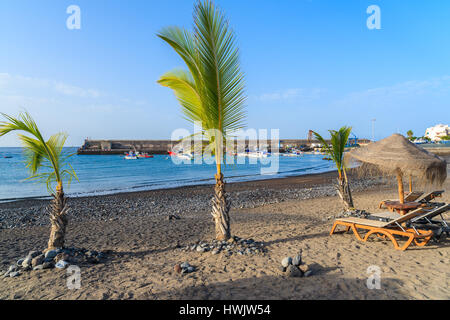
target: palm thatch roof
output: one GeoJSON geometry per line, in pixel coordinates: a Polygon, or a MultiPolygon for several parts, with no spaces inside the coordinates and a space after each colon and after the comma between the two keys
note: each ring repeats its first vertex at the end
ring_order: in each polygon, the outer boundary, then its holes
{"type": "Polygon", "coordinates": [[[398,134],[393,134],[391,136],[362,148],[356,149],[346,154],[345,158],[347,163],[355,162],[361,164],[360,170],[368,170],[375,167],[379,173],[386,175],[395,175],[400,172],[404,175],[408,175],[416,177],[424,184],[442,184],[445,180],[447,176],[446,161],[419,146],[412,143],[402,135],[398,134]]]}

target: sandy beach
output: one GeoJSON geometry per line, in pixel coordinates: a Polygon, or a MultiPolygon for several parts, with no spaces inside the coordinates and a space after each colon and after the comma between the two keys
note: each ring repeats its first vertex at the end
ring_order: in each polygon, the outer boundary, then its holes
{"type": "MultiPolygon", "coordinates": [[[[5,0],[0,4],[2,23],[0,74],[0,302],[15,304],[12,315],[18,314],[17,304],[50,302],[53,306],[39,310],[64,318],[68,311],[56,315],[54,306],[70,300],[81,312],[83,302],[119,306],[126,304],[142,304],[150,317],[187,318],[281,318],[281,312],[305,317],[305,306],[314,309],[312,315],[343,312],[345,305],[397,300],[402,317],[419,309],[404,307],[404,301],[439,303],[450,299],[450,73],[448,36],[450,1],[252,1],[202,0],[137,1],[22,1],[5,0]]],[[[392,314],[370,306],[365,311],[392,314]]],[[[35,318],[38,308],[29,308],[35,318]]],[[[434,306],[426,310],[438,314],[434,306]]]]}
{"type": "MultiPolygon", "coordinates": [[[[85,198],[71,199],[71,211],[66,245],[108,252],[107,259],[100,264],[81,266],[81,289],[71,291],[66,287],[67,275],[64,270],[43,270],[23,273],[20,277],[0,279],[0,299],[446,299],[450,298],[450,256],[449,239],[420,248],[413,246],[403,252],[394,250],[392,243],[380,240],[359,243],[352,234],[328,236],[333,220],[342,210],[342,205],[330,184],[336,172],[315,175],[231,184],[227,186],[232,202],[232,234],[240,237],[263,242],[268,251],[264,254],[227,256],[222,253],[216,255],[185,250],[186,246],[213,239],[214,228],[209,211],[212,186],[202,186],[85,198]],[[288,278],[278,269],[284,256],[294,256],[301,248],[304,258],[314,272],[312,276],[305,278],[288,278]],[[368,266],[378,266],[381,270],[381,289],[369,290],[366,285],[368,266]],[[174,270],[174,265],[186,261],[196,267],[198,271],[180,276],[174,270]],[[168,219],[169,214],[176,214],[180,219],[168,219]]],[[[9,265],[32,250],[45,248],[49,232],[48,218],[43,210],[47,201],[31,200],[0,205],[3,226],[0,232],[0,270],[5,271],[9,265]]],[[[372,212],[381,211],[377,207],[379,200],[395,198],[396,190],[393,184],[353,178],[354,200],[357,208],[372,212]]],[[[445,192],[442,201],[450,202],[450,195],[445,192]]],[[[448,178],[442,189],[449,189],[448,178]]]]}

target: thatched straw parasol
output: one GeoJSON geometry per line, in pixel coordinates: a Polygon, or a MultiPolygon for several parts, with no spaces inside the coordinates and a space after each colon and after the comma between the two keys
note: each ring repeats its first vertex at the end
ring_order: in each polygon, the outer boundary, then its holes
{"type": "MultiPolygon", "coordinates": [[[[416,177],[424,184],[442,184],[445,180],[447,176],[446,161],[418,146],[412,143],[402,135],[398,134],[393,134],[391,136],[362,148],[356,149],[346,154],[346,161],[356,161],[357,163],[370,164],[366,168],[375,166],[378,171],[385,175],[395,175],[397,178],[400,203],[404,203],[403,176],[416,177]]],[[[364,164],[361,170],[366,170],[364,164]]]]}

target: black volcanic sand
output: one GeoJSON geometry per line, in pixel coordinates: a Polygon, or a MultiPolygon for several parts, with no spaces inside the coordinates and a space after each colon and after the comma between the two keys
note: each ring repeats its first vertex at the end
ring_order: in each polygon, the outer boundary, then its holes
{"type": "MultiPolygon", "coordinates": [[[[213,185],[201,185],[157,190],[122,193],[110,195],[69,198],[70,211],[68,215],[71,221],[99,220],[104,221],[112,219],[118,219],[128,216],[139,216],[180,215],[194,211],[206,211],[210,210],[213,191],[213,185]]],[[[295,199],[306,199],[323,196],[333,196],[337,193],[332,185],[336,178],[336,171],[319,174],[314,174],[292,177],[271,179],[227,184],[226,189],[232,204],[232,208],[248,208],[295,199]]],[[[13,228],[40,225],[49,225],[48,215],[46,209],[50,200],[30,199],[4,203],[0,203],[0,229],[9,229],[13,228]]],[[[383,179],[360,179],[351,176],[353,190],[362,190],[382,183],[383,179]]]]}
{"type": "MultiPolygon", "coordinates": [[[[232,234],[264,243],[267,253],[250,255],[202,253],[183,249],[199,241],[208,241],[214,238],[214,225],[209,212],[213,190],[212,186],[200,186],[92,197],[70,199],[71,210],[66,242],[67,247],[81,247],[91,250],[108,252],[107,259],[95,265],[81,266],[81,290],[70,290],[66,287],[67,271],[54,269],[26,272],[15,278],[0,278],[0,299],[411,299],[450,299],[450,278],[447,273],[450,260],[449,240],[439,244],[432,243],[422,248],[414,247],[404,252],[394,250],[391,243],[377,239],[363,243],[356,240],[352,234],[328,235],[334,218],[342,212],[342,206],[331,183],[336,178],[336,172],[322,174],[230,184],[226,186],[233,204],[231,212],[232,234]],[[283,257],[295,255],[301,247],[304,259],[314,272],[309,278],[288,278],[278,270],[283,257]],[[382,273],[382,286],[380,290],[369,290],[366,286],[367,268],[373,265],[380,266],[382,273]],[[185,261],[196,267],[195,272],[183,276],[174,272],[174,265],[185,261]],[[178,215],[180,219],[167,219],[172,214],[178,215]]],[[[5,272],[10,264],[25,256],[29,251],[45,249],[49,233],[49,221],[44,209],[49,201],[28,200],[0,204],[0,217],[3,227],[0,231],[0,270],[5,272]]],[[[379,200],[396,198],[396,189],[391,182],[388,186],[380,179],[364,180],[351,177],[355,206],[360,209],[376,212],[379,200]]],[[[442,201],[450,201],[450,194],[444,194],[442,201]]]]}

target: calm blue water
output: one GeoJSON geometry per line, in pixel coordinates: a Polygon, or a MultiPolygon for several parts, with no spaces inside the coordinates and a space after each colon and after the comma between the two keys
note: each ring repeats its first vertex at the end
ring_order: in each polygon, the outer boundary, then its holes
{"type": "MultiPolygon", "coordinates": [[[[69,187],[65,186],[65,192],[71,196],[78,196],[95,195],[176,187],[185,185],[208,184],[214,183],[215,165],[201,164],[183,164],[175,165],[170,158],[164,155],[156,155],[153,159],[125,160],[119,155],[74,155],[70,161],[78,176],[79,182],[74,180],[69,187]]],[[[305,155],[301,157],[279,157],[279,170],[277,174],[271,175],[261,175],[261,167],[269,167],[258,160],[258,164],[249,164],[247,159],[246,164],[227,165],[223,171],[228,182],[245,181],[298,175],[304,174],[325,172],[333,169],[333,164],[329,161],[322,160],[323,155],[305,155]]],[[[35,182],[24,181],[28,176],[28,171],[25,166],[21,148],[0,148],[0,201],[4,201],[34,197],[47,197],[47,191],[46,186],[35,182]],[[12,158],[3,158],[6,156],[12,156],[12,158]]],[[[66,148],[66,152],[75,153],[77,148],[66,148]]]]}

